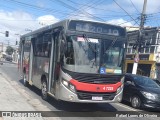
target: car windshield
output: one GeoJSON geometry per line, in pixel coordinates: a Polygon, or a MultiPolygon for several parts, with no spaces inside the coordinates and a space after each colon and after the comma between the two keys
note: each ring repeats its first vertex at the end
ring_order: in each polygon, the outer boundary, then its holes
{"type": "Polygon", "coordinates": [[[107,39],[101,39],[93,38],[85,36],[68,36],[66,40],[67,40],[67,50],[65,51],[64,60],[63,58],[65,68],[71,71],[85,73],[101,73],[100,71],[105,72],[107,68],[108,69],[113,69],[116,71],[112,73],[122,73],[122,64],[121,66],[123,55],[124,49],[123,47],[124,43],[124,39],[117,38],[107,39]]]}
{"type": "Polygon", "coordinates": [[[157,83],[152,80],[151,78],[143,76],[134,76],[133,78],[136,83],[136,84],[146,87],[158,88],[159,87],[157,83]]]}

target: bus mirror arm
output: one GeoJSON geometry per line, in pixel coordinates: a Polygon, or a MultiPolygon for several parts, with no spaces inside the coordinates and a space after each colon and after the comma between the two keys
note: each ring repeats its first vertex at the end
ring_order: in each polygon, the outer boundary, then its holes
{"type": "Polygon", "coordinates": [[[61,35],[60,38],[61,38],[60,41],[61,39],[60,46],[60,53],[59,58],[60,56],[59,63],[62,57],[63,58],[64,55],[67,48],[66,45],[66,38],[64,32],[63,34],[63,30],[60,35],[61,35]]]}
{"type": "Polygon", "coordinates": [[[61,39],[62,37],[61,41],[60,50],[62,55],[62,57],[67,49],[66,43],[67,44],[65,35],[62,31],[61,35],[61,39]]]}

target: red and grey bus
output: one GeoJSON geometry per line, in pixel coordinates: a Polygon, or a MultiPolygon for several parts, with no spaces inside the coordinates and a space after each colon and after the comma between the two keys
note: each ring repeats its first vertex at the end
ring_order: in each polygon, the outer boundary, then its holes
{"type": "Polygon", "coordinates": [[[122,99],[125,64],[126,36],[126,32],[125,28],[119,26],[93,21],[80,20],[68,19],[59,22],[39,29],[26,34],[21,36],[20,41],[19,51],[20,55],[19,63],[20,69],[23,75],[24,85],[33,85],[41,90],[42,98],[46,99],[51,96],[59,100],[74,102],[95,103],[119,102],[122,99]]]}

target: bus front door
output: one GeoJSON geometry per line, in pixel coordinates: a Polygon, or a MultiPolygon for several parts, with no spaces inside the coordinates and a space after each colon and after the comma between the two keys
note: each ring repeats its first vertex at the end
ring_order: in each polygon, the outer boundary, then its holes
{"type": "Polygon", "coordinates": [[[57,71],[56,70],[57,63],[58,49],[58,45],[59,39],[58,41],[59,36],[59,32],[55,32],[52,36],[51,45],[51,49],[50,60],[49,75],[48,88],[49,92],[52,92],[50,93],[55,94],[55,87],[56,77],[57,79],[56,75],[57,71]]]}

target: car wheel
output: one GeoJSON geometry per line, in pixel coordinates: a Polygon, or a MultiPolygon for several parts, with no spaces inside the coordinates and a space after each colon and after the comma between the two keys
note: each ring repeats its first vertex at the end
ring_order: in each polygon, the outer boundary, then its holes
{"type": "Polygon", "coordinates": [[[47,83],[45,79],[43,81],[42,79],[41,88],[41,95],[42,99],[47,100],[48,99],[47,88],[47,83]]]}
{"type": "Polygon", "coordinates": [[[27,87],[29,83],[28,82],[26,79],[26,74],[24,72],[23,77],[23,82],[24,86],[26,86],[27,87]]]}
{"type": "Polygon", "coordinates": [[[141,104],[141,101],[139,97],[137,96],[133,96],[131,99],[131,103],[132,107],[136,108],[140,108],[141,104]]]}

